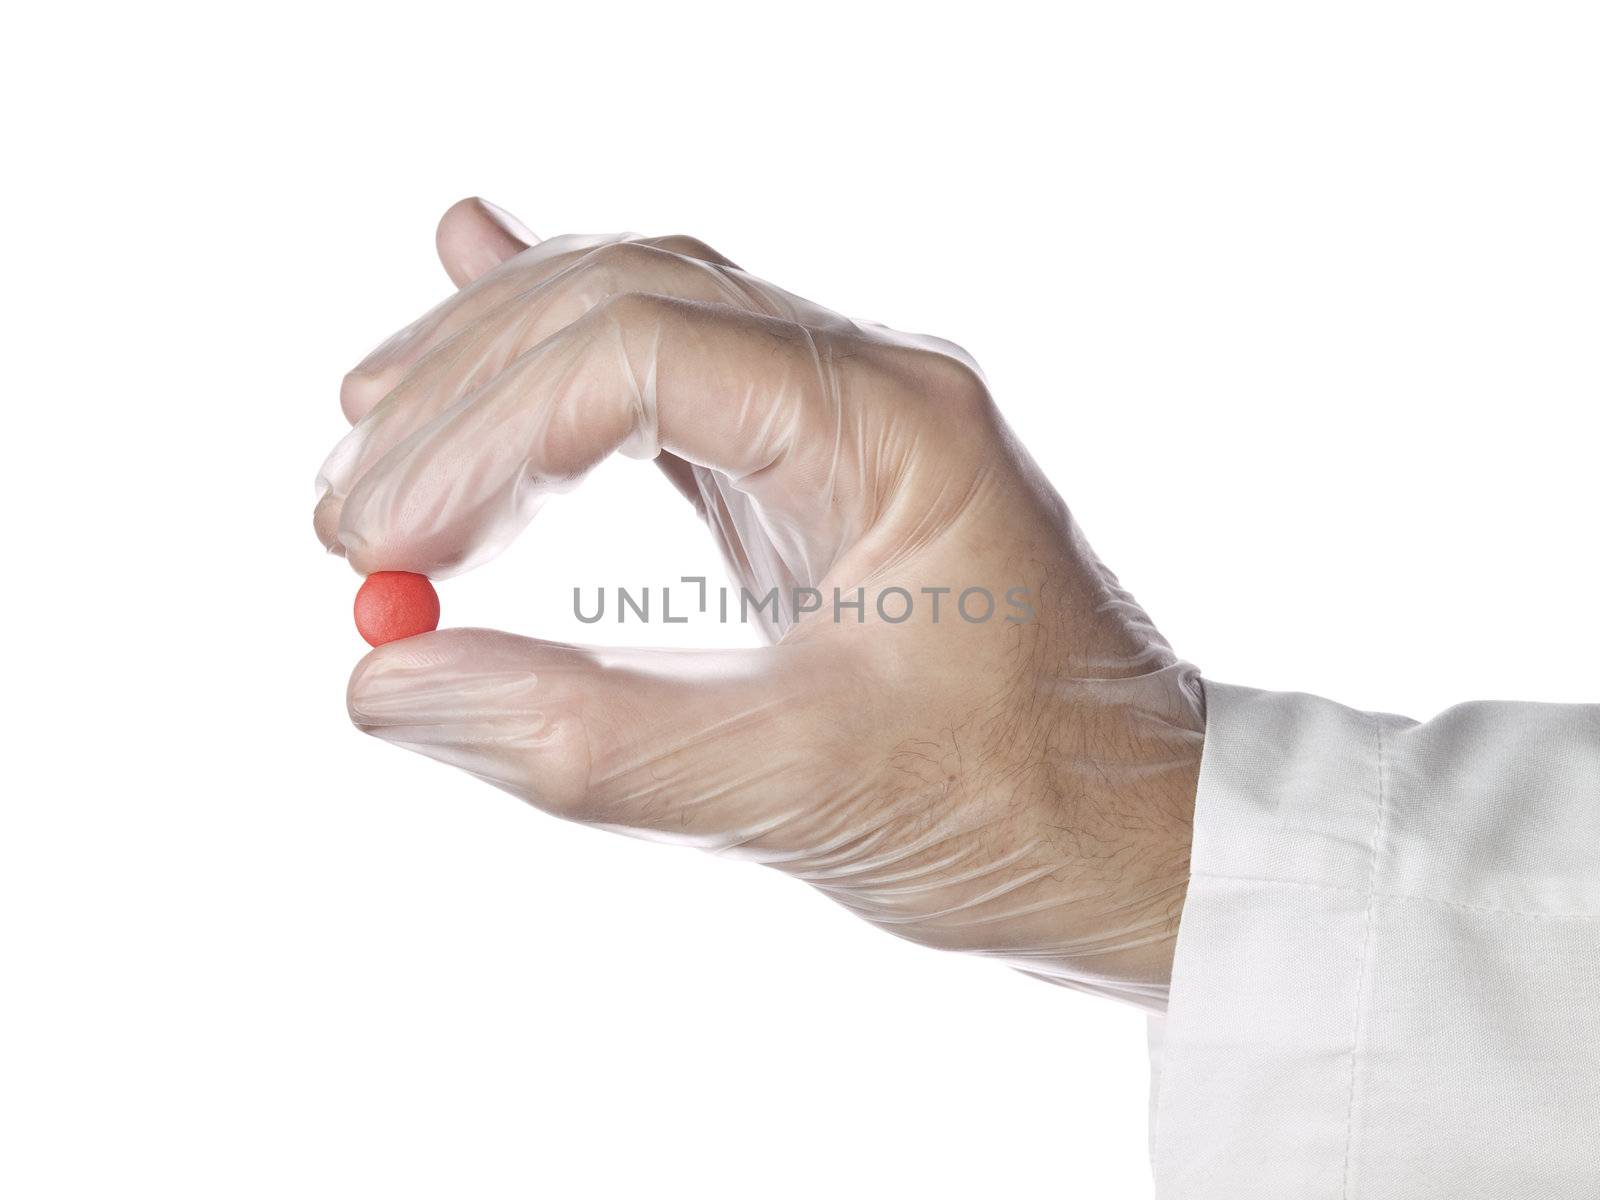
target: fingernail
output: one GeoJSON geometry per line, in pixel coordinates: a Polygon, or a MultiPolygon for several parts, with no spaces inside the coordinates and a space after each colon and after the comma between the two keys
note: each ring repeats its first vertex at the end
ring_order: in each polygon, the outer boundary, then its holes
{"type": "MultiPolygon", "coordinates": [[[[537,678],[527,671],[465,671],[444,661],[452,656],[432,654],[423,646],[380,659],[351,680],[347,706],[353,723],[369,734],[510,788],[526,774],[528,760],[550,733],[550,721],[536,708],[537,678]]],[[[426,643],[427,634],[415,641],[426,643]]]]}
{"type": "Polygon", "coordinates": [[[538,236],[512,214],[482,197],[476,197],[476,201],[486,215],[509,236],[526,245],[533,245],[539,241],[538,236]]]}

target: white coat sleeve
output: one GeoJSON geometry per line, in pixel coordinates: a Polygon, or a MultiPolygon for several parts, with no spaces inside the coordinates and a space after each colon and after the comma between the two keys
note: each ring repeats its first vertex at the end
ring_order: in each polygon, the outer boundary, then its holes
{"type": "Polygon", "coordinates": [[[1206,682],[1207,731],[1197,799],[1190,885],[1177,943],[1168,1013],[1153,1020],[1152,1150],[1158,1200],[1596,1200],[1600,1195],[1600,706],[1497,702],[1460,705],[1427,722],[1353,710],[1310,695],[1277,693],[1206,682]]]}

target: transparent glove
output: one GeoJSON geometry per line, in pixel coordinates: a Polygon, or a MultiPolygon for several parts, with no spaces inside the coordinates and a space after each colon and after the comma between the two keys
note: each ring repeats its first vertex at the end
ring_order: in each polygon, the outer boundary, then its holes
{"type": "Polygon", "coordinates": [[[753,651],[594,650],[479,629],[447,629],[379,647],[358,664],[348,689],[350,716],[362,730],[467,770],[565,819],[754,860],[802,879],[877,926],[929,946],[990,956],[1052,981],[1162,1007],[1187,877],[1189,831],[1204,724],[1199,681],[1089,548],[1060,499],[999,417],[975,364],[954,344],[849,321],[751,276],[694,238],[560,237],[541,242],[482,201],[462,201],[440,222],[439,252],[460,291],[383,345],[345,379],[341,403],[355,427],[326,460],[314,522],[323,541],[361,573],[401,569],[440,578],[484,562],[519,534],[546,494],[568,488],[613,451],[653,460],[702,515],[773,645],[753,651]]]}

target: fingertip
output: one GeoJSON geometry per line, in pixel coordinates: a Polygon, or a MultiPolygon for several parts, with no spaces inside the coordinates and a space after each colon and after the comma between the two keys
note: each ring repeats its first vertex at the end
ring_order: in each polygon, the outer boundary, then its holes
{"type": "Polygon", "coordinates": [[[341,410],[349,423],[354,425],[369,413],[392,389],[400,377],[398,372],[358,367],[345,375],[341,381],[339,396],[341,410]]]}
{"type": "Polygon", "coordinates": [[[451,629],[422,634],[378,646],[357,663],[346,689],[347,712],[356,729],[408,750],[462,769],[560,815],[574,815],[587,792],[590,767],[587,737],[579,713],[549,694],[542,678],[541,659],[561,661],[563,649],[487,629],[451,629]]]}
{"type": "Polygon", "coordinates": [[[429,672],[448,667],[459,658],[463,649],[463,630],[444,630],[425,633],[385,643],[373,648],[358,661],[349,678],[346,693],[347,712],[353,724],[364,732],[371,733],[394,723],[395,701],[417,685],[429,672]]]}
{"type": "Polygon", "coordinates": [[[464,286],[536,243],[539,239],[512,214],[478,197],[467,197],[453,204],[441,217],[436,233],[436,246],[439,258],[450,278],[459,287],[464,286]]]}
{"type": "Polygon", "coordinates": [[[319,498],[314,509],[313,518],[314,531],[320,542],[329,553],[344,556],[344,548],[338,537],[338,528],[342,504],[339,498],[329,492],[319,498]]]}

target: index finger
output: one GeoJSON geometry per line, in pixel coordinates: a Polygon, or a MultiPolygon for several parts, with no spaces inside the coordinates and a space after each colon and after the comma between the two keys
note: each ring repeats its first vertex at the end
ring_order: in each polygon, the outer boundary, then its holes
{"type": "Polygon", "coordinates": [[[820,334],[791,322],[723,306],[629,293],[609,300],[529,351],[484,387],[462,398],[396,447],[361,477],[344,504],[336,537],[356,571],[407,570],[438,577],[458,573],[499,553],[528,523],[544,496],[571,486],[614,450],[649,459],[665,448],[694,464],[713,468],[782,520],[773,548],[785,576],[820,579],[839,550],[858,534],[876,463],[861,462],[883,440],[855,426],[860,417],[846,402],[852,376],[862,368],[838,352],[838,333],[820,334]]]}

